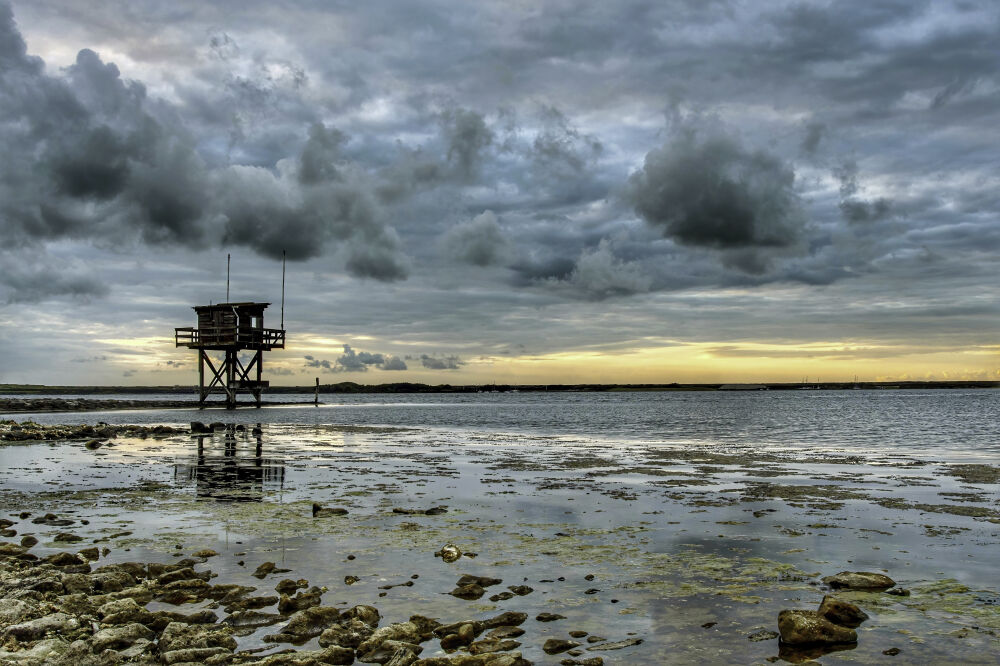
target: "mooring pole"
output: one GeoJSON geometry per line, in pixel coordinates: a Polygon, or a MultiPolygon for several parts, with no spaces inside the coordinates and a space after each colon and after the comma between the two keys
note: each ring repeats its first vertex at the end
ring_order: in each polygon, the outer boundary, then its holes
{"type": "Polygon", "coordinates": [[[319,379],[317,376],[315,380],[316,382],[314,397],[314,406],[318,407],[318,395],[319,383],[319,379]]]}

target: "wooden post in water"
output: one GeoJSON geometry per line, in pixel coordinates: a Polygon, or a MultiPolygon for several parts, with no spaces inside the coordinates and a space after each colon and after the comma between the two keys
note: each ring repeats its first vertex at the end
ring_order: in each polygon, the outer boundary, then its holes
{"type": "Polygon", "coordinates": [[[315,380],[316,382],[314,397],[314,406],[318,406],[318,395],[319,383],[319,379],[317,376],[315,380]]]}

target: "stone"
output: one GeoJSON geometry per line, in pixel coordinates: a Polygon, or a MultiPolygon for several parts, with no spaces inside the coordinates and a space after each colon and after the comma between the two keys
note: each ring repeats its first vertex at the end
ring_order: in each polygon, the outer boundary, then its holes
{"type": "Polygon", "coordinates": [[[420,642],[421,636],[418,628],[413,622],[403,622],[390,624],[376,630],[363,642],[357,648],[359,654],[371,653],[379,648],[387,641],[394,641],[415,644],[420,642]]]}
{"type": "Polygon", "coordinates": [[[823,577],[822,582],[835,589],[868,590],[884,590],[895,586],[895,581],[883,574],[868,572],[849,572],[845,571],[831,576],[823,577]]]}
{"type": "Polygon", "coordinates": [[[204,663],[208,658],[220,655],[227,655],[232,652],[222,647],[209,647],[207,648],[183,648],[162,653],[161,658],[164,663],[170,665],[178,663],[204,663]]]}
{"type": "Polygon", "coordinates": [[[0,664],[22,664],[41,665],[53,663],[61,659],[62,655],[68,650],[70,644],[59,638],[53,638],[38,642],[29,649],[17,651],[7,651],[0,648],[0,664]]]}
{"type": "Polygon", "coordinates": [[[781,642],[791,645],[803,645],[853,643],[857,641],[857,634],[853,629],[837,625],[829,621],[817,611],[795,610],[783,610],[779,613],[778,624],[781,642]]]}
{"type": "Polygon", "coordinates": [[[567,632],[573,638],[583,638],[587,636],[589,632],[577,630],[567,632]]]}
{"type": "Polygon", "coordinates": [[[497,639],[515,638],[524,634],[525,630],[519,627],[511,626],[501,626],[489,631],[486,638],[497,639]]]}
{"type": "Polygon", "coordinates": [[[276,567],[275,563],[271,562],[266,562],[258,566],[252,575],[258,579],[262,579],[268,575],[269,573],[273,572],[276,567]]]}
{"type": "MultiPolygon", "coordinates": [[[[380,642],[377,647],[369,651],[363,650],[365,643],[357,650],[358,660],[364,663],[371,663],[386,664],[393,660],[407,659],[406,654],[400,655],[399,651],[411,652],[414,657],[422,652],[423,648],[418,644],[397,640],[387,639],[380,642]]],[[[416,657],[407,663],[413,664],[416,660],[416,657]]]]}
{"type": "Polygon", "coordinates": [[[528,586],[524,585],[517,585],[513,586],[509,586],[508,589],[515,594],[519,596],[524,596],[531,593],[535,590],[528,586]]]}
{"type": "Polygon", "coordinates": [[[603,666],[604,662],[602,657],[593,657],[579,660],[573,659],[564,659],[559,662],[561,666],[603,666]]]}
{"type": "Polygon", "coordinates": [[[768,640],[772,640],[779,637],[778,633],[770,630],[760,629],[747,635],[748,640],[751,642],[760,642],[768,640]]]}
{"type": "Polygon", "coordinates": [[[99,607],[98,612],[103,624],[114,625],[137,623],[147,625],[154,621],[155,617],[152,613],[141,606],[131,597],[118,600],[111,601],[99,607]]]}
{"type": "Polygon", "coordinates": [[[579,646],[581,643],[565,639],[551,638],[546,640],[542,647],[543,651],[548,654],[557,654],[579,646]]]}
{"type": "Polygon", "coordinates": [[[556,621],[561,619],[565,619],[566,616],[560,614],[556,614],[547,612],[542,612],[535,617],[536,621],[543,622],[549,622],[556,621]]]}
{"type": "Polygon", "coordinates": [[[202,549],[192,554],[193,557],[200,558],[208,558],[213,557],[218,555],[218,553],[211,549],[202,549]]]}
{"type": "Polygon", "coordinates": [[[78,551],[79,556],[88,561],[95,561],[99,559],[99,549],[96,547],[88,547],[90,548],[85,548],[78,551]]]}
{"type": "Polygon", "coordinates": [[[434,554],[439,557],[446,563],[452,563],[458,560],[462,556],[462,552],[458,547],[453,544],[447,544],[434,554]]]}
{"type": "Polygon", "coordinates": [[[381,617],[377,609],[369,605],[357,605],[342,612],[341,617],[349,619],[357,619],[369,626],[374,628],[380,623],[381,617]]]}
{"type": "Polygon", "coordinates": [[[319,636],[328,628],[340,620],[340,614],[337,608],[330,607],[316,606],[297,612],[290,617],[288,623],[280,630],[279,635],[285,635],[280,639],[273,639],[268,642],[295,642],[319,636]]]}
{"type": "Polygon", "coordinates": [[[96,450],[100,448],[104,443],[101,439],[91,439],[85,442],[85,447],[89,450],[96,450]]]}
{"type": "Polygon", "coordinates": [[[458,598],[466,600],[479,600],[485,593],[485,589],[481,586],[475,583],[470,583],[470,584],[459,586],[447,593],[458,598]]]}
{"type": "Polygon", "coordinates": [[[499,652],[513,650],[520,647],[521,643],[513,640],[484,639],[486,640],[476,641],[470,644],[468,649],[471,654],[475,655],[499,652]]]}
{"type": "Polygon", "coordinates": [[[275,587],[275,591],[281,594],[289,595],[299,589],[304,589],[308,587],[308,581],[304,579],[295,580],[289,579],[282,579],[275,587]]]}
{"type": "Polygon", "coordinates": [[[349,514],[348,510],[340,507],[323,507],[317,503],[312,503],[312,514],[314,518],[319,517],[341,516],[349,514]]]}
{"type": "Polygon", "coordinates": [[[321,601],[322,591],[320,588],[313,588],[311,591],[297,593],[293,598],[283,593],[278,603],[278,611],[283,615],[289,615],[302,610],[320,605],[321,601]]]}
{"type": "Polygon", "coordinates": [[[20,623],[26,617],[33,613],[36,609],[35,605],[27,601],[21,599],[7,598],[0,598],[0,625],[4,626],[8,626],[20,623]]]}
{"type": "Polygon", "coordinates": [[[77,619],[67,614],[57,612],[32,620],[8,626],[3,632],[2,637],[11,637],[21,642],[26,642],[39,640],[49,633],[65,635],[79,628],[80,624],[77,619]]]}
{"type": "Polygon", "coordinates": [[[465,574],[459,578],[456,585],[460,587],[472,584],[476,584],[484,588],[494,585],[500,584],[502,580],[498,578],[495,578],[465,574]]]}
{"type": "Polygon", "coordinates": [[[163,631],[160,636],[159,645],[161,653],[190,648],[211,648],[220,647],[231,651],[236,649],[237,643],[233,637],[231,628],[227,626],[211,625],[189,625],[178,622],[171,622],[163,631]]]}
{"type": "Polygon", "coordinates": [[[37,545],[38,540],[35,536],[27,535],[22,537],[20,544],[23,547],[27,549],[37,545]]]}
{"type": "Polygon", "coordinates": [[[817,612],[835,624],[848,627],[857,627],[870,617],[855,604],[826,594],[823,599],[817,612]]]}
{"type": "Polygon", "coordinates": [[[127,648],[140,639],[153,640],[156,634],[142,624],[132,623],[103,629],[94,634],[91,640],[91,644],[95,651],[99,653],[106,649],[120,649],[127,648]]]}
{"type": "Polygon", "coordinates": [[[373,634],[373,628],[355,617],[344,622],[334,625],[323,631],[318,640],[320,647],[336,646],[355,649],[373,634]]]}

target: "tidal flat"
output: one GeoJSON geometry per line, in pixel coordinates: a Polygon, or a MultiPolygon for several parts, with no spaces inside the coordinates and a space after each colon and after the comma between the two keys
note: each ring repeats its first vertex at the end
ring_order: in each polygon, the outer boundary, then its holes
{"type": "MultiPolygon", "coordinates": [[[[187,567],[217,585],[252,587],[264,625],[227,623],[234,645],[212,663],[247,663],[291,649],[316,655],[324,648],[318,636],[275,643],[288,617],[278,609],[282,580],[289,598],[317,591],[323,607],[375,607],[383,627],[420,617],[444,624],[525,616],[499,653],[499,634],[482,654],[519,654],[522,661],[543,664],[775,663],[997,663],[1000,652],[1000,596],[996,578],[1000,537],[1000,467],[980,462],[931,459],[899,452],[757,449],[749,445],[672,444],[452,428],[263,424],[259,435],[242,426],[191,435],[183,423],[166,424],[183,432],[117,432],[88,448],[86,437],[0,442],[0,508],[6,544],[38,539],[27,551],[40,558],[97,547],[100,555],[88,568],[131,562],[187,567]],[[779,647],[776,618],[783,609],[815,609],[829,589],[820,579],[842,571],[882,572],[896,581],[896,591],[836,591],[868,614],[855,644],[831,652],[779,647]],[[463,575],[485,584],[455,597],[463,575]],[[454,562],[440,556],[446,545],[463,553],[454,562]],[[346,510],[315,513],[314,506],[346,510]]],[[[215,612],[220,625],[237,613],[212,596],[158,594],[141,605],[150,612],[215,612]]],[[[467,656],[470,642],[451,644],[438,635],[422,643],[421,659],[467,656]]],[[[11,661],[35,644],[8,638],[0,648],[11,661]]],[[[0,586],[25,574],[7,563],[0,586]]],[[[157,663],[154,646],[133,658],[157,663]]],[[[37,618],[55,602],[47,598],[33,613],[37,618]]],[[[32,427],[7,422],[2,429],[32,427]]]]}

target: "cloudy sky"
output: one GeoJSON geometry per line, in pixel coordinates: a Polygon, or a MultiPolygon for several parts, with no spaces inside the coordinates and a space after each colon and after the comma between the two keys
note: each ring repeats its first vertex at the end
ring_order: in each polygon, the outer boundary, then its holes
{"type": "Polygon", "coordinates": [[[194,325],[193,305],[225,301],[226,254],[232,254],[231,301],[271,301],[266,325],[279,325],[282,250],[287,253],[286,349],[268,355],[270,380],[278,383],[415,381],[432,383],[641,382],[937,378],[1000,379],[1000,131],[1000,6],[992,0],[546,2],[426,0],[357,3],[313,1],[0,0],[0,382],[108,384],[187,384],[195,379],[194,352],[173,348],[173,327],[194,325]]]}

